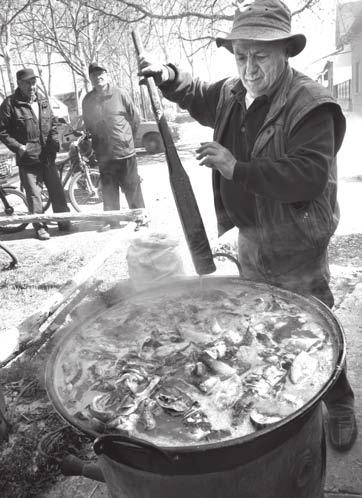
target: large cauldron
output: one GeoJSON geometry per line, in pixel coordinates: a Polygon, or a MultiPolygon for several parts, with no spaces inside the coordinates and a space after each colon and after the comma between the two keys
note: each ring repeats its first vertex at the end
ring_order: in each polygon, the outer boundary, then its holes
{"type": "MultiPolygon", "coordinates": [[[[342,328],[330,310],[320,301],[264,284],[241,280],[239,278],[211,276],[202,278],[203,288],[223,289],[237,286],[239,290],[258,289],[262,292],[269,291],[311,313],[324,327],[325,331],[329,334],[334,347],[334,359],[333,372],[324,386],[307,404],[291,415],[267,428],[237,439],[207,444],[183,447],[162,448],[138,440],[117,435],[101,436],[86,423],[71,416],[64,407],[57,391],[56,374],[61,353],[80,327],[72,327],[59,341],[48,361],[46,372],[46,385],[48,393],[56,409],[68,422],[82,431],[96,438],[94,446],[101,472],[88,472],[89,476],[94,475],[105,480],[111,497],[134,498],[322,498],[325,478],[325,440],[322,417],[321,400],[337,379],[344,364],[345,356],[345,341],[342,328]]],[[[130,299],[139,301],[150,296],[166,296],[181,294],[200,286],[199,278],[185,278],[163,286],[134,294],[130,299]]],[[[95,315],[87,318],[87,323],[97,319],[95,315]]],[[[123,306],[121,302],[114,306],[123,306]]]]}

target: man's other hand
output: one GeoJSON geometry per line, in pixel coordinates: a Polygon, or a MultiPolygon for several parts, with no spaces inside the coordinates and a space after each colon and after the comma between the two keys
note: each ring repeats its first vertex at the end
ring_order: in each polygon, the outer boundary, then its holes
{"type": "Polygon", "coordinates": [[[215,169],[219,170],[220,172],[226,179],[231,180],[233,176],[236,160],[229,150],[221,145],[217,142],[203,142],[200,147],[196,151],[197,154],[196,158],[200,161],[200,165],[206,166],[215,169]]]}
{"type": "MultiPolygon", "coordinates": [[[[167,66],[162,64],[150,54],[142,52],[139,57],[139,71],[138,75],[144,78],[152,76],[154,79],[157,86],[168,81],[169,77],[169,72],[167,66]]],[[[142,79],[140,83],[145,83],[145,79],[142,79]]]]}

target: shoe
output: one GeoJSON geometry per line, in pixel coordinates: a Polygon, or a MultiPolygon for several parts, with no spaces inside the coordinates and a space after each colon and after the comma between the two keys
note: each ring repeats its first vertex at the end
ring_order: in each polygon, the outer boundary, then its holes
{"type": "Polygon", "coordinates": [[[58,222],[58,230],[60,231],[69,232],[73,230],[73,226],[70,221],[66,221],[62,222],[58,222]]]}
{"type": "Polygon", "coordinates": [[[105,224],[97,230],[99,231],[97,232],[105,232],[110,230],[111,229],[120,228],[119,222],[110,222],[105,224]]]}
{"type": "Polygon", "coordinates": [[[37,230],[36,231],[36,235],[38,239],[43,241],[45,240],[49,240],[50,238],[50,236],[46,229],[42,227],[37,230]]]}
{"type": "Polygon", "coordinates": [[[111,229],[111,225],[109,224],[105,224],[97,230],[99,231],[97,232],[105,232],[110,230],[111,229]]]}
{"type": "Polygon", "coordinates": [[[328,423],[328,430],[330,442],[333,448],[341,452],[350,450],[355,443],[358,433],[357,424],[354,412],[352,408],[337,407],[339,408],[333,408],[329,410],[328,423]]]}

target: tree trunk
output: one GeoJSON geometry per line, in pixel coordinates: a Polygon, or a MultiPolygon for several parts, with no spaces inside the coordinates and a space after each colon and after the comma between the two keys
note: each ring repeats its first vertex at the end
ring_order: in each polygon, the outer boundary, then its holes
{"type": "Polygon", "coordinates": [[[8,96],[7,95],[6,85],[4,77],[3,68],[1,64],[0,66],[1,78],[3,86],[4,92],[4,97],[8,96]]]}
{"type": "Polygon", "coordinates": [[[10,85],[11,93],[15,93],[15,85],[13,75],[13,66],[10,51],[10,27],[11,26],[7,25],[5,31],[5,36],[6,42],[2,44],[2,52],[3,50],[5,64],[7,71],[9,83],[10,85]]]}
{"type": "Polygon", "coordinates": [[[52,54],[51,50],[47,48],[47,58],[48,76],[48,86],[47,84],[48,90],[48,94],[50,95],[52,94],[51,89],[52,78],[51,65],[51,60],[52,54]]]}
{"type": "Polygon", "coordinates": [[[12,62],[10,56],[7,54],[4,55],[4,56],[6,68],[10,86],[11,94],[15,92],[15,84],[13,76],[13,71],[12,62]]]}
{"type": "Polygon", "coordinates": [[[76,79],[76,75],[73,69],[72,70],[73,86],[74,90],[76,105],[76,111],[78,116],[82,114],[82,110],[80,101],[79,97],[78,84],[76,79]]]}

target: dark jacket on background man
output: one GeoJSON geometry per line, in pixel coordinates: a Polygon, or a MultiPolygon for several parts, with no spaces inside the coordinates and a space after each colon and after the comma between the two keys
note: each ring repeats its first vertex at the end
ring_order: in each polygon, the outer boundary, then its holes
{"type": "Polygon", "coordinates": [[[59,150],[59,143],[57,139],[57,130],[54,117],[48,100],[38,95],[39,111],[39,121],[35,115],[29,102],[24,101],[18,88],[13,95],[7,97],[1,105],[0,122],[0,139],[12,152],[16,153],[16,161],[18,165],[24,167],[36,165],[40,163],[51,163],[55,161],[56,154],[59,150]],[[26,145],[26,152],[20,157],[18,152],[21,145],[26,145]]]}
{"type": "MultiPolygon", "coordinates": [[[[19,168],[20,183],[25,190],[29,213],[38,214],[43,214],[42,192],[44,183],[47,189],[54,213],[60,213],[69,211],[64,191],[55,162],[56,154],[59,149],[59,144],[57,137],[56,121],[48,100],[38,94],[32,105],[37,106],[38,116],[34,111],[30,101],[25,101],[18,87],[13,95],[8,96],[0,106],[0,139],[10,150],[16,154],[16,162],[19,168]],[[19,151],[25,147],[25,151],[20,155],[19,151]]],[[[33,225],[37,237],[41,240],[46,240],[50,237],[45,222],[34,221],[33,225]]],[[[67,231],[71,229],[70,221],[58,221],[59,230],[67,231]]],[[[28,68],[17,72],[27,72],[33,73],[28,68]]]]}
{"type": "Polygon", "coordinates": [[[105,94],[100,94],[93,90],[86,95],[83,101],[83,117],[86,129],[92,134],[92,144],[98,160],[103,161],[128,158],[135,154],[133,134],[135,134],[139,126],[140,118],[128,93],[115,87],[110,85],[105,94]]]}

